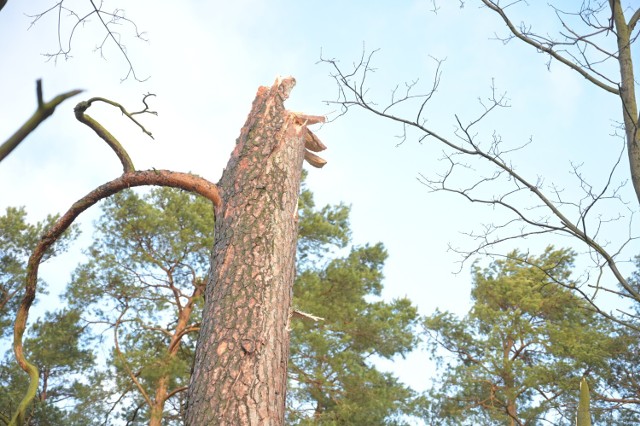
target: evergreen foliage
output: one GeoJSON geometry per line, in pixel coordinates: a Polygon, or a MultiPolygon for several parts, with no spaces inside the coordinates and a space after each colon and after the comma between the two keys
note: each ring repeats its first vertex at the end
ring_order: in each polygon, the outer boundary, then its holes
{"type": "MultiPolygon", "coordinates": [[[[27,358],[37,366],[40,372],[40,384],[37,398],[27,418],[27,425],[58,425],[81,426],[91,424],[95,416],[100,416],[100,404],[96,404],[102,397],[99,386],[102,378],[93,371],[95,356],[90,347],[90,339],[81,321],[79,312],[69,309],[46,314],[44,318],[35,322],[31,328],[25,343],[27,358]]],[[[21,401],[26,386],[24,373],[17,366],[12,352],[7,352],[0,366],[0,384],[3,391],[0,395],[0,416],[3,420],[2,424],[6,424],[14,407],[21,401]]]]}
{"type": "MultiPolygon", "coordinates": [[[[33,224],[27,223],[27,213],[24,208],[8,207],[4,215],[0,216],[0,339],[5,338],[11,334],[14,317],[21,299],[26,273],[26,266],[29,258],[44,231],[56,221],[58,216],[49,216],[44,220],[33,224]]],[[[64,234],[52,248],[43,258],[43,262],[66,250],[70,241],[74,240],[79,234],[78,228],[74,226],[68,232],[64,234]]],[[[39,294],[46,294],[46,283],[39,281],[39,294]]]]}
{"type": "MultiPolygon", "coordinates": [[[[210,253],[213,242],[213,211],[208,201],[174,189],[161,188],[142,194],[126,190],[103,203],[93,243],[87,252],[88,261],[77,267],[65,295],[68,310],[51,315],[47,328],[37,325],[31,330],[31,337],[47,344],[39,345],[30,339],[25,346],[40,351],[29,354],[44,372],[51,371],[51,379],[43,390],[51,404],[36,403],[39,424],[115,424],[124,421],[131,425],[147,424],[154,415],[162,417],[162,425],[181,424],[199,324],[210,253]],[[72,418],[72,412],[77,412],[90,403],[92,418],[72,418]],[[88,329],[101,351],[97,356],[87,349],[88,329]],[[59,324],[66,324],[57,335],[51,327],[57,314],[59,324]],[[65,339],[64,330],[76,330],[74,340],[65,339]],[[66,380],[67,389],[59,386],[66,380]],[[68,399],[55,397],[66,394],[68,399]]],[[[310,191],[303,188],[299,200],[298,272],[294,292],[294,308],[325,318],[320,322],[294,317],[291,322],[290,388],[287,411],[288,424],[361,425],[403,424],[403,416],[412,414],[414,392],[389,373],[379,371],[374,364],[377,357],[391,359],[405,354],[416,346],[417,309],[405,298],[385,302],[381,298],[383,276],[382,271],[387,254],[382,244],[355,246],[350,245],[349,208],[343,204],[316,208],[310,191]]],[[[7,372],[16,375],[16,383],[22,383],[21,372],[11,365],[7,372]]]]}
{"type": "MultiPolygon", "coordinates": [[[[487,269],[474,268],[473,307],[466,317],[459,319],[447,312],[437,312],[427,318],[424,323],[433,356],[438,362],[441,373],[430,391],[432,424],[455,425],[542,425],[548,420],[560,425],[573,425],[575,421],[575,391],[583,374],[588,373],[598,382],[610,377],[608,361],[623,349],[623,343],[613,335],[611,325],[592,312],[585,300],[574,295],[569,289],[575,285],[570,278],[573,252],[548,247],[538,258],[513,251],[503,260],[494,261],[487,269]]],[[[608,412],[600,412],[603,419],[608,412]]]]}
{"type": "Polygon", "coordinates": [[[365,425],[402,424],[402,415],[411,415],[414,392],[396,379],[392,374],[379,371],[372,362],[378,357],[390,359],[404,355],[415,347],[417,339],[414,329],[418,319],[417,310],[406,297],[386,302],[380,299],[383,278],[382,271],[387,254],[382,244],[349,247],[348,207],[341,205],[315,210],[311,193],[303,189],[300,199],[300,228],[298,274],[294,288],[294,302],[297,309],[325,318],[319,322],[296,320],[292,321],[290,372],[287,419],[287,424],[365,425]],[[345,252],[344,256],[326,256],[338,252],[345,252]]]}
{"type": "MultiPolygon", "coordinates": [[[[638,320],[640,313],[640,303],[633,301],[630,311],[630,318],[629,323],[633,324],[635,329],[622,324],[616,327],[617,334],[624,338],[627,343],[624,349],[612,355],[610,361],[613,372],[611,376],[606,382],[606,392],[599,389],[592,389],[592,395],[596,398],[603,398],[619,410],[620,417],[626,420],[626,424],[640,423],[639,407],[640,401],[640,364],[638,357],[640,350],[640,324],[638,320]]],[[[640,256],[636,256],[635,261],[635,269],[628,281],[636,290],[640,289],[640,256]]]]}
{"type": "Polygon", "coordinates": [[[122,192],[107,200],[102,207],[103,214],[96,224],[96,238],[88,251],[89,261],[78,268],[65,296],[70,306],[83,310],[85,319],[94,325],[94,331],[110,337],[104,344],[111,349],[107,361],[111,378],[110,397],[105,400],[106,408],[116,418],[121,417],[131,424],[146,424],[152,415],[163,417],[163,424],[180,424],[184,408],[184,392],[188,383],[199,323],[204,286],[213,239],[213,208],[208,200],[175,189],[157,188],[142,196],[132,191],[122,192]]]}
{"type": "MultiPolygon", "coordinates": [[[[287,423],[294,425],[402,425],[415,415],[434,425],[541,425],[548,421],[561,425],[575,425],[577,406],[574,393],[582,376],[588,374],[595,389],[591,410],[594,419],[611,424],[627,424],[639,421],[633,410],[612,411],[605,403],[636,391],[632,383],[621,383],[616,374],[632,375],[635,366],[630,350],[639,345],[629,330],[618,331],[591,311],[587,303],[571,293],[573,252],[550,247],[538,258],[515,251],[485,268],[474,266],[473,308],[463,319],[440,310],[423,320],[429,346],[442,372],[428,393],[419,396],[391,374],[377,369],[375,359],[393,359],[415,349],[419,341],[417,310],[407,298],[383,301],[383,266],[388,255],[382,244],[355,246],[351,244],[348,205],[316,207],[311,192],[303,186],[299,201],[299,230],[297,276],[294,288],[294,309],[324,318],[319,321],[292,317],[287,423]]],[[[31,327],[24,346],[42,374],[38,398],[30,412],[29,425],[148,424],[153,415],[167,425],[181,425],[199,325],[213,233],[213,211],[208,201],[175,189],[161,188],[142,194],[127,190],[105,201],[87,261],[76,269],[65,295],[68,308],[51,313],[31,327]]],[[[26,225],[24,209],[10,209],[0,221],[12,243],[3,242],[2,281],[19,287],[29,251],[46,224],[26,225]]],[[[0,423],[22,395],[24,381],[9,352],[0,365],[0,423]]]]}
{"type": "MultiPolygon", "coordinates": [[[[24,284],[28,259],[44,231],[56,221],[58,216],[48,216],[42,221],[32,224],[27,221],[27,213],[24,208],[8,207],[4,214],[0,216],[0,347],[7,348],[0,365],[0,424],[7,424],[14,409],[22,398],[26,387],[25,377],[15,361],[10,343],[16,311],[23,295],[24,284]]],[[[29,414],[28,421],[35,424],[83,424],[74,423],[69,411],[57,407],[58,403],[75,398],[83,394],[83,383],[68,375],[73,369],[86,367],[92,358],[91,352],[78,348],[84,332],[78,328],[78,314],[70,311],[63,311],[56,314],[50,314],[33,325],[26,343],[26,353],[47,377],[47,383],[41,387],[38,401],[29,414]],[[59,324],[62,328],[56,329],[59,324]]],[[[43,262],[63,252],[68,248],[68,244],[79,235],[78,228],[74,226],[44,255],[43,262]]],[[[39,295],[46,294],[46,283],[42,279],[39,283],[39,295]]]]}

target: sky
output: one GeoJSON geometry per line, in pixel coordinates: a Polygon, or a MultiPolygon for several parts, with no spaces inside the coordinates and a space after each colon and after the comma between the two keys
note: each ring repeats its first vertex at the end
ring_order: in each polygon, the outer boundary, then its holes
{"type": "MultiPolygon", "coordinates": [[[[290,110],[330,117],[330,122],[313,130],[328,148],[322,155],[329,163],[322,169],[310,168],[307,182],[319,205],[343,202],[352,206],[351,223],[354,244],[383,242],[389,252],[383,298],[409,297],[425,316],[439,309],[465,315],[470,305],[471,263],[460,264],[461,256],[448,247],[472,248],[475,242],[465,234],[506,217],[498,210],[471,204],[455,194],[429,191],[417,178],[421,175],[432,177],[447,170],[440,144],[428,139],[420,143],[414,135],[398,146],[402,127],[357,109],[337,118],[336,87],[330,67],[319,58],[333,58],[348,69],[364,52],[379,49],[374,56],[375,73],[370,76],[370,96],[383,105],[394,87],[418,79],[422,89],[430,89],[438,59],[442,61],[439,87],[426,108],[427,125],[453,139],[457,115],[464,123],[477,117],[493,86],[508,97],[510,106],[486,118],[476,131],[486,141],[497,131],[508,148],[531,142],[526,148],[508,155],[520,174],[565,188],[562,197],[579,197],[579,181],[570,171],[575,164],[596,188],[601,187],[621,148],[621,139],[612,135],[621,110],[615,97],[592,86],[577,74],[554,62],[547,68],[547,57],[516,41],[504,44],[495,37],[508,34],[498,17],[471,0],[461,9],[458,2],[442,1],[436,14],[430,0],[369,1],[261,1],[207,2],[198,0],[175,2],[140,0],[135,2],[103,1],[105,11],[122,7],[149,41],[136,40],[131,26],[123,22],[118,28],[137,75],[144,83],[127,76],[128,66],[114,44],[106,40],[101,53],[94,50],[106,36],[96,18],[74,30],[69,59],[48,60],[43,54],[58,52],[57,13],[46,14],[31,27],[32,15],[45,11],[57,2],[50,0],[34,0],[29,3],[10,1],[0,14],[0,47],[3,77],[0,86],[0,141],[8,138],[35,110],[35,80],[42,78],[46,100],[71,89],[85,89],[82,94],[66,102],[0,165],[0,211],[9,206],[26,206],[31,221],[41,220],[49,213],[61,213],[89,190],[121,174],[120,164],[106,146],[73,117],[73,105],[87,98],[101,95],[136,111],[145,92],[157,95],[149,103],[159,115],[140,118],[156,139],[151,140],[116,112],[100,105],[87,111],[121,140],[139,170],[151,168],[194,172],[216,183],[224,168],[260,85],[270,86],[278,75],[293,75],[298,82],[285,106],[290,110]]],[[[91,222],[97,218],[98,208],[82,217],[83,236],[69,253],[43,266],[42,278],[50,284],[51,294],[41,298],[40,307],[52,308],[91,236],[91,222]]],[[[637,207],[629,184],[620,193],[631,204],[605,203],[599,215],[625,214],[623,220],[606,224],[600,232],[614,250],[637,225],[626,220],[637,207]]],[[[430,378],[426,353],[420,350],[403,359],[380,363],[414,388],[425,389],[430,378]]],[[[545,32],[556,30],[553,12],[547,6],[523,5],[513,13],[545,32]]],[[[521,241],[498,248],[502,254],[513,248],[539,253],[549,243],[585,251],[571,240],[546,238],[521,241]]],[[[63,14],[61,42],[66,46],[74,18],[63,14]]],[[[80,14],[88,12],[89,2],[66,0],[64,5],[80,14]]],[[[619,256],[626,260],[640,251],[636,241],[626,246],[619,256]]],[[[624,158],[615,179],[625,180],[628,168],[624,158]]],[[[471,179],[484,171],[474,167],[465,172],[471,179]]],[[[578,269],[589,263],[585,255],[576,262],[578,269]]],[[[415,109],[407,108],[398,112],[415,115],[415,109]]],[[[624,263],[626,275],[633,270],[624,263]]]]}

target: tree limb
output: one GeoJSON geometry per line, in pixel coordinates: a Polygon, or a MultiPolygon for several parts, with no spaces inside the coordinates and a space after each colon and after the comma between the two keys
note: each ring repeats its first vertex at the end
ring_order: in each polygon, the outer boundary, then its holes
{"type": "Polygon", "coordinates": [[[580,66],[567,59],[551,48],[542,44],[520,32],[506,14],[503,8],[497,5],[494,1],[488,0],[482,0],[483,3],[490,9],[499,15],[505,23],[513,35],[517,38],[534,47],[540,51],[546,53],[556,60],[577,72],[589,81],[604,90],[615,95],[619,95],[619,89],[610,85],[604,83],[591,75],[580,66]]]}
{"type": "Polygon", "coordinates": [[[120,361],[127,374],[134,384],[150,408],[154,405],[153,404],[148,394],[133,372],[130,368],[125,358],[120,349],[118,335],[118,329],[122,319],[128,309],[128,306],[126,306],[121,313],[116,321],[114,328],[114,347],[117,357],[120,361]]]}
{"type": "Polygon", "coordinates": [[[629,31],[632,33],[635,27],[635,26],[640,18],[640,8],[636,10],[630,19],[628,23],[629,31]]]}
{"type": "MultiPolygon", "coordinates": [[[[601,225],[618,218],[604,218],[596,212],[594,206],[604,200],[614,200],[626,206],[619,193],[622,184],[616,185],[612,182],[613,173],[620,163],[621,153],[617,156],[601,190],[594,190],[593,186],[586,183],[575,165],[573,169],[586,196],[576,202],[564,201],[560,195],[561,191],[552,184],[550,191],[545,188],[542,178],[531,179],[515,169],[504,155],[527,145],[505,150],[501,148],[501,137],[494,132],[492,141],[482,142],[476,133],[476,125],[497,109],[507,106],[504,95],[497,95],[494,88],[487,104],[481,101],[482,110],[473,118],[465,123],[456,116],[455,138],[439,133],[418,115],[413,118],[395,115],[389,107],[414,100],[413,106],[420,111],[424,110],[424,102],[430,98],[429,90],[423,95],[404,94],[400,99],[393,98],[389,106],[378,105],[375,100],[368,99],[368,89],[365,85],[366,74],[372,70],[371,55],[363,54],[359,63],[354,64],[353,69],[341,69],[336,60],[320,58],[322,62],[329,64],[333,70],[332,76],[338,85],[338,100],[326,102],[341,106],[340,115],[346,114],[351,107],[362,108],[378,116],[401,124],[403,129],[402,140],[407,138],[407,129],[418,130],[420,143],[430,137],[444,144],[443,159],[449,162],[449,168],[434,180],[423,177],[419,181],[434,191],[446,191],[456,193],[475,203],[506,209],[515,218],[505,219],[505,223],[486,226],[483,233],[468,235],[481,242],[474,250],[462,252],[466,262],[472,255],[487,254],[487,248],[512,240],[551,233],[569,236],[584,243],[601,273],[604,267],[610,271],[627,296],[640,302],[640,293],[624,276],[618,267],[617,260],[622,249],[631,241],[640,237],[632,232],[633,211],[631,215],[628,240],[616,251],[609,250],[599,236],[601,225]],[[460,158],[476,162],[481,167],[490,166],[487,176],[478,176],[475,170],[473,179],[467,186],[461,186],[459,176],[453,176],[457,168],[472,169],[472,165],[464,163],[460,158]],[[490,187],[496,182],[511,186],[496,195],[491,194],[490,187]],[[594,227],[587,230],[587,215],[594,227]],[[499,233],[505,230],[509,232],[506,236],[499,233]]],[[[583,296],[593,304],[592,299],[582,292],[583,296]]],[[[600,286],[600,274],[597,279],[596,287],[600,286]]],[[[610,317],[601,310],[597,309],[600,314],[610,317]]]]}
{"type": "Polygon", "coordinates": [[[221,199],[216,185],[195,175],[164,170],[150,170],[146,171],[129,172],[95,189],[73,204],[67,212],[41,237],[28,262],[24,296],[16,316],[13,347],[17,362],[23,370],[29,374],[30,378],[29,387],[10,424],[14,426],[22,426],[27,408],[37,393],[38,385],[38,370],[36,366],[28,362],[23,351],[22,339],[26,326],[29,310],[35,298],[38,276],[39,265],[45,253],[69,227],[80,214],[101,200],[130,187],[152,185],[173,187],[196,193],[212,201],[215,209],[221,208],[221,199]]]}
{"type": "Polygon", "coordinates": [[[73,90],[57,96],[47,103],[43,102],[42,93],[42,82],[39,78],[36,82],[36,86],[38,106],[35,112],[20,129],[19,129],[6,141],[0,147],[0,162],[6,157],[32,132],[45,120],[54,113],[57,106],[67,99],[76,95],[82,92],[82,90],[73,90]]]}
{"type": "Polygon", "coordinates": [[[141,111],[130,113],[120,104],[105,98],[99,97],[94,97],[88,100],[78,103],[74,109],[77,120],[85,124],[89,127],[112,148],[122,163],[124,173],[133,172],[135,169],[131,159],[126,151],[120,143],[110,132],[94,119],[84,112],[95,102],[103,102],[116,107],[120,109],[122,113],[142,129],[143,132],[153,139],[152,134],[141,124],[132,115],[147,113],[157,115],[156,111],[150,111],[146,102],[146,98],[155,95],[151,94],[144,95],[143,101],[145,108],[141,111]]]}

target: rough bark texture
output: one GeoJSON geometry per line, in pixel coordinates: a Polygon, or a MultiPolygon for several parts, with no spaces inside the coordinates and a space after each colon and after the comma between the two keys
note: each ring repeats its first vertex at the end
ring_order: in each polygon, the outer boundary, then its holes
{"type": "Polygon", "coordinates": [[[222,206],[216,209],[215,236],[212,270],[207,285],[202,324],[189,391],[186,425],[283,425],[289,344],[288,324],[295,271],[295,255],[297,235],[297,203],[305,145],[310,133],[305,124],[313,124],[313,118],[286,111],[283,104],[295,82],[291,77],[277,80],[271,88],[263,87],[259,89],[251,111],[218,186],[222,197],[222,206]]]}

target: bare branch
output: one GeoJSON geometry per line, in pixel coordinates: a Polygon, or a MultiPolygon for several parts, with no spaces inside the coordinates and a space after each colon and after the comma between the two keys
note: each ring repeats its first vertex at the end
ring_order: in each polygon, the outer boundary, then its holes
{"type": "Polygon", "coordinates": [[[126,81],[131,75],[136,81],[145,82],[149,77],[141,78],[137,75],[120,33],[115,30],[124,23],[133,31],[135,38],[147,42],[146,33],[140,31],[134,21],[126,17],[123,9],[116,9],[112,12],[103,11],[103,1],[97,2],[90,0],[91,8],[86,13],[80,14],[64,5],[65,0],[59,0],[53,6],[42,12],[28,16],[32,19],[31,26],[35,25],[43,17],[54,11],[57,15],[57,29],[58,51],[54,53],[47,53],[43,56],[56,61],[60,56],[66,60],[71,58],[72,44],[76,31],[91,22],[90,17],[97,16],[101,26],[105,31],[105,35],[102,41],[95,49],[104,59],[104,48],[108,41],[113,41],[128,65],[128,71],[121,81],[126,81]],[[75,21],[69,31],[68,40],[63,44],[63,26],[64,14],[75,21]]]}
{"type": "Polygon", "coordinates": [[[501,5],[499,0],[482,0],[484,5],[499,16],[510,30],[510,37],[504,38],[496,37],[505,43],[516,37],[540,51],[549,55],[548,68],[554,58],[569,68],[577,72],[599,88],[619,96],[622,106],[631,178],[638,202],[640,202],[640,135],[638,131],[639,118],[635,93],[636,80],[633,71],[633,60],[630,47],[637,39],[640,33],[634,35],[633,31],[640,16],[640,9],[636,10],[627,24],[621,0],[613,0],[582,3],[578,12],[565,12],[556,7],[548,5],[553,9],[563,28],[560,32],[564,42],[533,32],[531,27],[522,23],[517,28],[505,10],[513,4],[501,5]],[[601,71],[599,65],[609,62],[613,60],[620,73],[613,77],[608,77],[605,72],[601,71]],[[582,31],[573,30],[564,17],[574,18],[589,29],[582,31]],[[590,58],[587,52],[595,55],[590,58]],[[609,45],[611,50],[603,47],[609,45]]]}
{"type": "Polygon", "coordinates": [[[141,111],[130,113],[120,104],[105,98],[95,97],[77,104],[74,110],[77,119],[88,126],[102,139],[109,145],[119,158],[123,166],[124,174],[135,170],[134,166],[127,152],[116,138],[106,129],[94,119],[84,112],[90,107],[93,102],[103,102],[116,107],[120,109],[122,113],[142,129],[143,132],[153,139],[152,134],[141,124],[132,115],[147,113],[157,115],[156,111],[150,111],[146,101],[147,97],[156,96],[152,94],[148,94],[143,96],[143,101],[145,108],[141,111]]]}
{"type": "Polygon", "coordinates": [[[25,293],[17,313],[14,328],[14,340],[13,345],[16,359],[22,369],[30,375],[30,382],[28,390],[18,407],[13,419],[16,424],[21,424],[28,407],[36,394],[38,386],[39,376],[37,367],[27,361],[23,351],[22,340],[30,308],[35,298],[38,276],[38,269],[44,254],[71,225],[80,214],[99,201],[127,188],[139,186],[153,185],[174,187],[199,194],[212,201],[215,208],[219,208],[221,204],[221,199],[216,185],[195,175],[164,170],[149,170],[151,171],[130,172],[97,188],[77,201],[41,238],[28,261],[25,288],[25,293]]]}
{"type": "MultiPolygon", "coordinates": [[[[132,74],[136,80],[141,82],[146,81],[149,77],[143,79],[139,79],[136,75],[131,61],[129,58],[124,46],[121,42],[119,38],[117,40],[114,33],[110,28],[108,24],[103,17],[104,12],[100,11],[102,10],[96,6],[94,0],[90,0],[95,12],[99,18],[102,24],[107,32],[107,36],[111,38],[114,42],[123,55],[129,66],[129,70],[126,76],[121,80],[124,81],[132,74]]],[[[119,20],[123,19],[129,22],[132,22],[122,16],[118,15],[117,11],[113,14],[106,14],[112,17],[112,22],[116,22],[119,20]]],[[[139,38],[140,33],[138,33],[137,28],[134,23],[134,27],[136,28],[136,34],[139,38]]],[[[99,49],[102,50],[102,45],[99,49]]]]}
{"type": "Polygon", "coordinates": [[[619,95],[619,89],[609,84],[604,83],[592,75],[579,65],[569,60],[553,49],[556,44],[552,42],[543,44],[537,41],[532,37],[524,33],[515,26],[505,12],[506,7],[499,6],[498,2],[490,0],[481,0],[485,5],[500,16],[513,35],[515,37],[536,48],[537,50],[545,53],[571,69],[577,72],[593,84],[612,94],[619,95]]]}
{"type": "MultiPolygon", "coordinates": [[[[623,214],[603,216],[608,210],[601,206],[604,202],[616,202],[627,208],[619,194],[624,182],[614,183],[614,175],[620,164],[624,148],[618,153],[602,185],[597,189],[583,178],[577,165],[572,169],[584,194],[575,201],[565,198],[562,190],[554,185],[545,185],[542,178],[532,179],[519,172],[509,160],[508,155],[526,147],[531,141],[513,147],[502,148],[502,138],[494,132],[490,141],[483,140],[475,128],[497,111],[509,106],[506,94],[497,92],[494,84],[491,85],[491,95],[486,99],[480,99],[481,109],[477,115],[467,120],[454,116],[457,125],[452,137],[445,136],[421,119],[411,119],[398,116],[390,112],[390,108],[398,104],[398,100],[414,101],[411,105],[421,112],[425,106],[424,99],[429,99],[441,75],[436,73],[436,83],[421,96],[410,92],[418,87],[410,82],[400,98],[393,95],[389,104],[381,106],[369,99],[367,87],[363,84],[367,72],[372,69],[371,56],[363,54],[359,63],[346,70],[341,69],[336,60],[320,59],[330,66],[338,88],[338,99],[326,103],[339,105],[342,116],[352,107],[362,108],[380,117],[400,123],[402,127],[402,141],[406,139],[407,129],[416,130],[419,142],[431,137],[444,145],[442,160],[448,165],[433,179],[420,174],[418,180],[432,191],[443,191],[458,194],[473,203],[500,208],[509,215],[504,223],[485,225],[481,232],[466,234],[478,243],[472,251],[453,250],[463,255],[462,263],[477,255],[488,255],[491,247],[524,238],[552,234],[578,240],[585,244],[599,272],[594,288],[599,288],[603,269],[608,269],[615,279],[614,285],[620,285],[627,297],[640,301],[640,292],[626,280],[616,261],[625,246],[640,237],[632,230],[633,212],[627,218],[623,214]],[[621,219],[629,219],[629,235],[617,250],[608,249],[606,241],[601,241],[600,233],[602,226],[621,219]],[[466,185],[460,178],[459,172],[470,173],[466,185]],[[498,194],[493,194],[497,184],[506,186],[498,194]],[[479,174],[474,165],[484,171],[479,174]]],[[[589,296],[582,291],[583,297],[593,300],[594,295],[589,296]]]]}
{"type": "MultiPolygon", "coordinates": [[[[558,278],[553,272],[553,270],[546,269],[531,261],[525,256],[516,257],[497,253],[491,253],[490,256],[503,258],[516,261],[523,264],[536,269],[542,272],[555,284],[580,294],[585,301],[589,304],[588,309],[602,316],[615,323],[636,331],[640,331],[640,326],[632,322],[623,320],[608,312],[601,309],[594,301],[595,297],[586,293],[573,281],[566,282],[558,278]]],[[[609,289],[604,290],[622,297],[630,297],[625,293],[619,292],[609,289]]],[[[598,289],[596,286],[587,285],[587,287],[598,289]]]]}
{"type": "Polygon", "coordinates": [[[42,82],[39,78],[36,83],[37,104],[37,108],[33,115],[6,141],[0,147],[0,162],[6,157],[32,132],[45,120],[54,113],[56,107],[67,99],[76,95],[82,92],[82,90],[75,90],[67,92],[57,96],[47,103],[43,102],[42,87],[42,82]]]}
{"type": "Polygon", "coordinates": [[[634,13],[630,19],[628,25],[630,33],[631,31],[632,33],[635,28],[635,26],[640,18],[640,8],[638,8],[634,13]]]}

